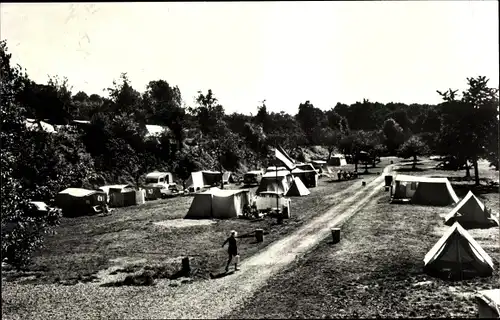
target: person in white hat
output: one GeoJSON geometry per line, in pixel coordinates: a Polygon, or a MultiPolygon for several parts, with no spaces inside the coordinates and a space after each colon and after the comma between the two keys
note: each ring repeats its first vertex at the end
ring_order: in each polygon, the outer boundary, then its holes
{"type": "Polygon", "coordinates": [[[237,240],[236,242],[237,232],[234,230],[232,230],[230,235],[224,242],[222,246],[223,248],[227,242],[228,244],[228,259],[227,264],[225,270],[227,273],[229,270],[229,266],[231,263],[234,256],[235,258],[235,271],[238,270],[237,266],[239,258],[237,247],[237,240]]]}

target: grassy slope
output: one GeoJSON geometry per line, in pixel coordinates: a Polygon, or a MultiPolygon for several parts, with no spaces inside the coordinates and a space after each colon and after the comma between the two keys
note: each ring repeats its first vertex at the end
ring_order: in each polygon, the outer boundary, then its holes
{"type": "MultiPolygon", "coordinates": [[[[375,200],[343,226],[341,243],[332,246],[330,239],[326,240],[315,250],[293,265],[286,271],[270,280],[269,284],[243,306],[232,314],[231,318],[283,318],[366,317],[396,317],[454,316],[473,317],[477,311],[475,303],[467,292],[498,287],[499,228],[470,231],[471,235],[476,239],[495,261],[495,271],[492,277],[452,283],[432,278],[422,273],[422,261],[424,256],[445,231],[441,219],[451,208],[388,204],[388,193],[382,191],[375,200]],[[424,281],[431,281],[430,285],[414,285],[424,281]]],[[[490,193],[475,193],[497,214],[499,209],[497,188],[495,192],[482,189],[490,193]]],[[[430,169],[409,174],[453,176],[452,180],[458,181],[463,172],[439,171],[430,169]]],[[[498,174],[483,165],[480,174],[486,178],[498,180],[498,174]]],[[[463,197],[468,189],[463,182],[456,182],[454,187],[459,197],[463,197]]]]}
{"type": "MultiPolygon", "coordinates": [[[[252,232],[257,228],[262,228],[269,233],[263,243],[255,243],[254,238],[242,238],[239,245],[242,259],[255,253],[269,244],[295,229],[336,202],[335,197],[326,197],[340,191],[353,183],[361,183],[359,179],[355,181],[332,182],[327,178],[321,178],[318,188],[313,188],[310,196],[292,198],[292,217],[282,225],[276,225],[274,220],[268,218],[262,221],[252,222],[241,219],[220,220],[213,225],[184,228],[168,228],[157,226],[152,222],[181,218],[186,214],[193,197],[183,197],[149,202],[141,206],[116,209],[111,216],[94,216],[71,218],[64,218],[55,235],[48,236],[45,243],[45,248],[39,251],[35,257],[32,270],[38,270],[36,279],[29,280],[36,283],[53,283],[61,280],[76,279],[89,276],[114,265],[113,259],[139,260],[132,269],[136,270],[142,267],[161,265],[167,272],[174,273],[179,267],[180,257],[191,256],[193,265],[198,271],[197,278],[208,278],[209,274],[222,266],[226,258],[226,250],[220,247],[231,229],[237,230],[240,235],[252,232]]],[[[372,168],[371,172],[381,171],[388,161],[379,164],[379,168],[372,168]]],[[[375,178],[376,174],[363,176],[367,182],[375,178]]]]}

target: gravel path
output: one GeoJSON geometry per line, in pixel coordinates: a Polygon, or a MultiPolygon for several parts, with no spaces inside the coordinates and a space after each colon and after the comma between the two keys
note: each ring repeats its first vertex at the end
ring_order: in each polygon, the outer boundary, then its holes
{"type": "Polygon", "coordinates": [[[213,319],[222,317],[243,303],[244,299],[252,296],[271,276],[280,271],[295,259],[313,248],[322,240],[330,235],[330,229],[341,224],[347,219],[359,211],[384,185],[384,175],[391,172],[394,165],[389,165],[378,177],[364,187],[358,182],[334,196],[342,201],[288,236],[270,245],[261,252],[242,261],[241,270],[225,277],[208,281],[202,281],[176,287],[170,287],[167,281],[161,281],[154,287],[101,288],[91,284],[82,284],[67,287],[52,285],[37,286],[29,285],[2,287],[2,297],[13,303],[8,308],[14,308],[17,312],[2,312],[3,318],[20,319],[43,319],[67,317],[93,319],[106,318],[129,319],[133,318],[152,319],[166,319],[180,318],[184,319],[203,318],[213,319]]]}

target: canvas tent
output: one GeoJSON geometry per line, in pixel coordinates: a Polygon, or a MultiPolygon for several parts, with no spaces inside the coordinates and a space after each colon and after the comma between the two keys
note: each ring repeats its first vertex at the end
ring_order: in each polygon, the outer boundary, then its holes
{"type": "Polygon", "coordinates": [[[466,229],[479,228],[487,228],[500,225],[495,216],[492,216],[491,213],[477,197],[470,191],[468,193],[448,215],[444,219],[446,225],[451,225],[455,222],[459,222],[461,226],[466,229]]]}
{"type": "Polygon", "coordinates": [[[393,200],[410,199],[411,203],[415,204],[444,206],[459,202],[459,200],[448,179],[446,178],[432,178],[404,175],[397,175],[394,180],[393,191],[393,200]]]}
{"type": "Polygon", "coordinates": [[[137,193],[143,192],[141,191],[135,190],[133,186],[126,184],[121,185],[109,185],[100,187],[99,189],[107,193],[108,198],[108,202],[111,207],[121,207],[130,206],[138,204],[137,201],[137,193]]]}
{"type": "Polygon", "coordinates": [[[328,164],[332,166],[343,166],[347,165],[346,159],[344,155],[340,154],[334,154],[336,155],[332,155],[328,161],[328,164]]]}
{"type": "Polygon", "coordinates": [[[451,226],[425,256],[424,261],[424,270],[430,274],[444,277],[450,279],[464,279],[471,278],[475,276],[487,276],[492,274],[493,268],[493,263],[490,257],[472,237],[457,221],[451,226]]]}
{"type": "Polygon", "coordinates": [[[57,194],[55,200],[58,207],[62,209],[63,213],[70,215],[83,214],[94,213],[97,211],[93,208],[96,206],[105,206],[107,202],[107,197],[106,193],[102,191],[82,189],[80,188],[69,188],[62,191],[57,194]]]}
{"type": "Polygon", "coordinates": [[[293,178],[289,171],[272,171],[264,174],[256,191],[256,194],[263,192],[271,191],[280,194],[286,194],[291,185],[293,181],[293,178]]]}
{"type": "Polygon", "coordinates": [[[222,176],[221,172],[215,171],[198,171],[196,172],[192,172],[190,177],[186,183],[187,188],[192,188],[196,191],[207,187],[214,186],[221,183],[222,176]]]}
{"type": "Polygon", "coordinates": [[[500,318],[500,289],[493,289],[491,290],[484,290],[480,291],[476,297],[478,305],[478,318],[500,318]]]}
{"type": "Polygon", "coordinates": [[[292,174],[294,177],[298,177],[303,183],[306,187],[310,188],[317,187],[318,183],[318,179],[319,175],[317,171],[315,170],[303,170],[299,168],[296,168],[292,170],[292,174]]]}
{"type": "Polygon", "coordinates": [[[286,196],[306,196],[310,194],[310,192],[305,185],[304,185],[299,177],[294,177],[293,182],[289,190],[287,191],[286,196]]]}
{"type": "Polygon", "coordinates": [[[196,194],[194,198],[187,214],[184,218],[189,219],[199,219],[216,218],[220,219],[237,217],[243,213],[243,208],[245,204],[250,204],[250,195],[248,190],[222,190],[218,188],[212,188],[207,191],[196,194]]]}
{"type": "Polygon", "coordinates": [[[329,172],[327,163],[325,162],[327,161],[319,160],[312,160],[311,163],[315,169],[316,169],[320,172],[318,173],[327,173],[329,172]]]}

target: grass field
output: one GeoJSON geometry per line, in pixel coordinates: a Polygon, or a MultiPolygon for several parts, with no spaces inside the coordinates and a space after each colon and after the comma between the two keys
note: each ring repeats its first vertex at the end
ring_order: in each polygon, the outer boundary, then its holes
{"type": "MultiPolygon", "coordinates": [[[[274,277],[261,291],[232,313],[231,318],[298,318],[381,317],[476,317],[477,308],[472,296],[478,290],[498,287],[499,265],[499,229],[471,230],[471,234],[494,260],[495,268],[493,276],[458,282],[449,282],[430,277],[422,272],[424,256],[441,236],[446,228],[443,224],[443,217],[452,207],[436,207],[388,204],[389,193],[381,191],[377,197],[360,212],[342,226],[342,237],[340,243],[333,245],[330,239],[325,240],[320,246],[293,264],[284,272],[274,277]]],[[[463,181],[464,171],[457,172],[433,169],[434,163],[421,164],[419,172],[409,172],[405,174],[449,177],[458,196],[463,197],[470,188],[496,215],[499,211],[498,188],[472,187],[472,182],[463,181]]],[[[481,163],[480,175],[485,183],[491,180],[498,181],[498,173],[488,168],[485,163],[481,163]]]]}
{"type": "MultiPolygon", "coordinates": [[[[226,258],[226,249],[222,249],[221,245],[230,230],[237,230],[240,236],[251,233],[257,228],[263,228],[266,234],[264,243],[256,243],[253,236],[240,239],[239,248],[242,260],[290,232],[336,203],[335,193],[343,190],[353,183],[371,182],[388,162],[387,158],[375,168],[370,168],[370,174],[364,175],[360,179],[340,182],[325,177],[320,179],[318,187],[311,189],[311,194],[306,197],[292,197],[291,219],[285,220],[284,224],[278,226],[274,219],[268,218],[254,222],[242,219],[216,220],[215,223],[180,228],[180,220],[186,213],[194,197],[190,196],[148,202],[144,205],[117,209],[109,216],[88,216],[63,219],[55,234],[47,237],[44,248],[37,253],[29,271],[21,273],[4,273],[5,279],[34,283],[55,283],[74,284],[78,282],[97,281],[101,278],[118,273],[124,274],[136,272],[142,269],[154,270],[153,277],[169,277],[179,271],[182,257],[190,256],[193,269],[197,270],[193,278],[196,280],[209,278],[209,272],[217,271],[224,266],[226,258]],[[170,222],[170,228],[157,224],[163,222],[170,222]]],[[[352,169],[351,165],[342,169],[352,169]]]]}

